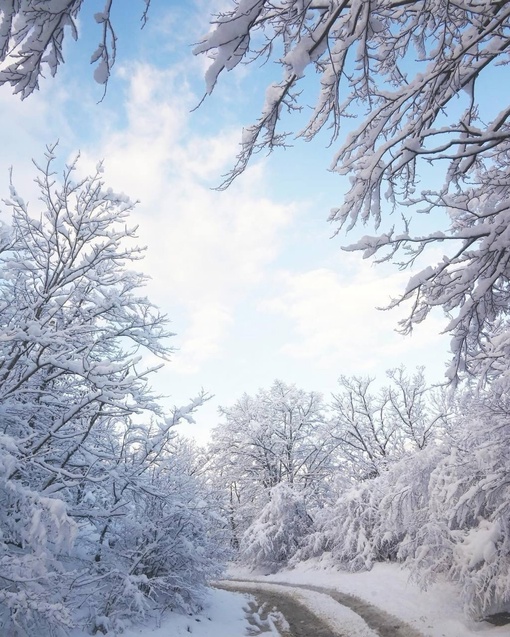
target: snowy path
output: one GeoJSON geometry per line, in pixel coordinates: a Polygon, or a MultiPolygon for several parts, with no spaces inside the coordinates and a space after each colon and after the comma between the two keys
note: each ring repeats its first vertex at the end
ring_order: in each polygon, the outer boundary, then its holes
{"type": "Polygon", "coordinates": [[[332,630],[328,624],[309,610],[307,606],[290,596],[258,586],[249,592],[255,598],[246,608],[248,612],[247,619],[251,625],[247,634],[260,635],[264,637],[311,637],[339,637],[338,633],[332,630]]]}
{"type": "MultiPolygon", "coordinates": [[[[310,561],[290,570],[283,570],[273,574],[257,573],[233,563],[228,573],[229,581],[238,580],[292,587],[298,591],[302,585],[312,594],[313,589],[330,591],[341,603],[349,606],[365,618],[366,624],[377,627],[370,618],[371,608],[376,611],[379,634],[394,637],[398,635],[421,635],[425,637],[510,637],[510,625],[495,626],[483,621],[475,621],[466,616],[463,612],[458,590],[451,583],[439,581],[424,591],[416,583],[409,580],[409,573],[397,565],[387,564],[376,564],[371,571],[351,573],[333,568],[327,568],[324,563],[316,564],[310,561]],[[399,633],[393,628],[397,625],[408,632],[399,633]]],[[[340,604],[332,601],[341,610],[340,604]]]]}
{"type": "MultiPolygon", "coordinates": [[[[306,566],[270,575],[259,575],[233,565],[228,574],[229,579],[217,584],[224,589],[216,588],[211,589],[203,611],[199,614],[189,615],[167,612],[155,624],[149,621],[126,631],[122,637],[191,637],[301,637],[510,637],[510,626],[493,626],[485,622],[474,622],[463,616],[455,588],[443,582],[425,592],[408,580],[408,574],[395,565],[379,564],[372,571],[353,574],[334,570],[320,570],[306,566]],[[291,631],[286,630],[287,622],[291,631]]],[[[72,637],[85,637],[84,632],[75,632],[72,637]]]]}
{"type": "Polygon", "coordinates": [[[245,580],[229,580],[218,583],[222,588],[238,591],[248,591],[257,596],[272,593],[272,601],[283,614],[289,623],[293,637],[306,636],[312,634],[318,637],[393,637],[424,637],[421,633],[397,618],[354,596],[342,594],[332,589],[307,585],[271,584],[245,580]],[[299,605],[309,610],[305,613],[299,610],[299,605]],[[308,628],[302,626],[308,623],[308,628]]]}

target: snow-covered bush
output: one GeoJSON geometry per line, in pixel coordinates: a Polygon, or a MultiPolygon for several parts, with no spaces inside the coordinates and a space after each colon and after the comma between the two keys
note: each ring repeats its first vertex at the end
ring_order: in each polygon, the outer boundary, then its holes
{"type": "Polygon", "coordinates": [[[62,584],[62,564],[59,556],[69,554],[78,527],[68,515],[65,503],[60,498],[46,497],[28,488],[16,478],[17,466],[17,452],[15,440],[0,433],[0,625],[5,634],[20,635],[44,634],[45,629],[57,626],[68,627],[72,625],[70,610],[62,601],[66,586],[62,584]]]}
{"type": "Polygon", "coordinates": [[[282,482],[270,490],[270,500],[244,534],[241,543],[241,555],[244,561],[253,566],[259,566],[276,570],[286,565],[299,548],[304,537],[310,532],[313,522],[306,509],[303,495],[290,484],[282,482]]]}
{"type": "Polygon", "coordinates": [[[438,444],[432,444],[424,449],[410,454],[391,466],[379,479],[382,496],[378,503],[379,523],[375,529],[374,540],[378,550],[379,559],[403,561],[424,549],[423,536],[426,528],[429,533],[438,521],[430,516],[429,507],[429,492],[430,476],[444,455],[444,449],[438,444]]]}
{"type": "Polygon", "coordinates": [[[336,501],[319,511],[314,517],[314,529],[302,540],[302,545],[292,560],[292,564],[314,557],[324,557],[328,563],[350,571],[370,570],[375,562],[390,558],[391,552],[389,548],[392,544],[389,533],[381,543],[382,536],[379,506],[382,498],[380,478],[373,478],[350,486],[341,492],[336,501]]]}
{"type": "MultiPolygon", "coordinates": [[[[200,478],[184,472],[179,450],[168,447],[163,455],[158,453],[158,462],[151,466],[145,457],[137,466],[132,454],[127,454],[124,466],[119,465],[116,471],[116,486],[112,482],[111,498],[121,491],[123,495],[116,505],[121,513],[97,529],[101,538],[99,548],[97,541],[87,540],[89,551],[87,558],[91,571],[102,580],[99,588],[90,575],[77,588],[77,592],[82,598],[86,590],[90,618],[94,622],[97,615],[108,618],[110,627],[119,627],[134,614],[141,615],[151,606],[165,607],[187,612],[194,610],[203,603],[207,582],[219,576],[229,555],[225,521],[217,515],[214,496],[200,478]]],[[[168,441],[173,444],[175,440],[173,435],[168,441]]]]}
{"type": "MultiPolygon", "coordinates": [[[[510,405],[507,383],[505,379],[502,384],[497,382],[485,394],[465,404],[465,418],[460,422],[449,453],[431,475],[429,517],[442,520],[447,529],[451,555],[447,575],[460,585],[466,608],[470,614],[478,616],[510,606],[510,405]]],[[[432,553],[428,568],[439,568],[439,558],[432,553]]]]}
{"type": "Polygon", "coordinates": [[[442,455],[440,448],[432,447],[412,454],[394,463],[378,476],[366,479],[342,489],[336,501],[330,504],[315,517],[314,531],[305,538],[302,548],[298,551],[293,561],[327,555],[327,562],[351,571],[368,570],[378,561],[390,561],[407,562],[418,567],[420,581],[425,581],[422,568],[432,542],[434,554],[438,555],[440,546],[447,544],[444,534],[447,529],[441,519],[430,519],[429,483],[430,477],[442,455]]]}

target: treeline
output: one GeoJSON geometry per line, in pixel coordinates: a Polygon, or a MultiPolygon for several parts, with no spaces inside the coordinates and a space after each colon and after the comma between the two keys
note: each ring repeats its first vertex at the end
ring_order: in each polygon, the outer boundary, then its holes
{"type": "Polygon", "coordinates": [[[303,391],[279,381],[254,396],[244,395],[234,406],[222,410],[224,422],[216,428],[211,447],[211,481],[224,490],[224,509],[230,520],[231,540],[240,562],[273,571],[316,557],[322,565],[355,571],[371,568],[375,562],[390,561],[406,565],[417,580],[425,585],[442,576],[458,584],[467,613],[477,618],[504,609],[510,601],[510,484],[507,473],[510,466],[510,403],[506,379],[495,381],[487,390],[469,391],[427,386],[422,368],[411,374],[399,368],[389,372],[387,385],[377,388],[369,378],[340,378],[338,392],[327,401],[318,393],[303,391]]]}

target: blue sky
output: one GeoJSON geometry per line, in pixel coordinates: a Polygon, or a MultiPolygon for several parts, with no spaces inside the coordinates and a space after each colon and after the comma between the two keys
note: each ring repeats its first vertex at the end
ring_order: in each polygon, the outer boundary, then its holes
{"type": "Polygon", "coordinates": [[[308,390],[332,392],[340,374],[368,374],[383,378],[385,370],[403,363],[410,368],[425,364],[429,380],[441,380],[448,349],[448,338],[438,334],[444,322],[440,315],[434,316],[407,338],[394,333],[401,311],[383,312],[375,310],[405,286],[408,275],[389,265],[374,267],[359,255],[343,252],[341,246],[372,229],[360,229],[347,240],[343,235],[330,239],[334,229],[326,222],[330,209],[340,203],[345,182],[327,170],[333,153],[324,136],[312,143],[298,143],[291,149],[260,158],[225,192],[213,190],[234,160],[243,125],[251,124],[263,102],[265,83],[279,79],[280,69],[271,63],[255,74],[243,66],[224,78],[213,95],[194,111],[203,93],[206,60],[192,57],[191,46],[208,27],[208,14],[214,2],[153,2],[147,27],[138,29],[143,2],[116,3],[113,18],[118,37],[117,63],[106,96],[100,103],[103,88],[94,82],[88,61],[98,42],[99,29],[91,16],[102,8],[102,2],[85,2],[80,21],[80,41],[66,44],[66,63],[55,77],[42,82],[41,91],[22,102],[5,87],[0,88],[0,106],[3,116],[3,151],[0,156],[0,194],[7,195],[9,165],[14,167],[14,180],[26,199],[36,202],[30,158],[42,157],[45,145],[59,139],[61,158],[66,159],[81,151],[84,170],[104,158],[107,183],[140,201],[132,220],[139,225],[140,243],[148,246],[147,258],[140,268],[152,278],[146,293],[170,317],[176,351],[170,364],[154,380],[155,388],[169,396],[169,404],[182,404],[202,387],[216,396],[198,414],[194,434],[203,441],[209,428],[217,423],[217,405],[230,405],[245,392],[253,393],[278,378],[308,390]]]}

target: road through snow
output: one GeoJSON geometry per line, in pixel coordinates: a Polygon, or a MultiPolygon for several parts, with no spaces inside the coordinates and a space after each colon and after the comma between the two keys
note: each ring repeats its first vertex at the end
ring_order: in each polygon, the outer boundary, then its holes
{"type": "Polygon", "coordinates": [[[282,583],[273,583],[269,584],[258,581],[242,580],[219,581],[217,586],[232,591],[249,592],[260,600],[276,607],[285,617],[290,627],[292,637],[368,637],[424,637],[418,631],[392,615],[354,596],[340,593],[332,589],[307,585],[297,585],[282,583]]]}

